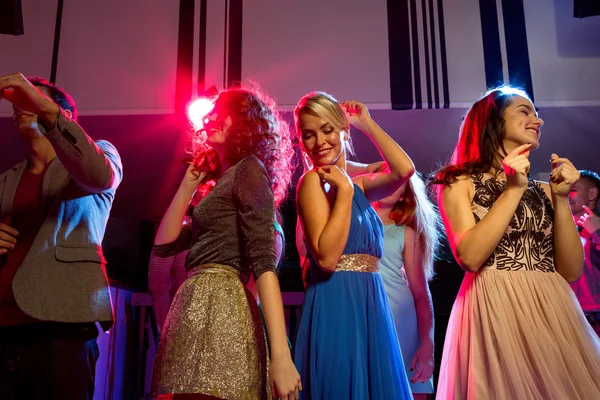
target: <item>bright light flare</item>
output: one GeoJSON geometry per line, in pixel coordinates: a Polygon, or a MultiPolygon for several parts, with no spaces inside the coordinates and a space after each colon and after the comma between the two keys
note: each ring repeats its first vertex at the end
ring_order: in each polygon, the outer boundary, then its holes
{"type": "Polygon", "coordinates": [[[187,114],[188,118],[197,130],[201,129],[204,125],[203,121],[205,117],[214,107],[214,103],[207,98],[202,97],[193,100],[188,104],[187,109],[187,114]]]}

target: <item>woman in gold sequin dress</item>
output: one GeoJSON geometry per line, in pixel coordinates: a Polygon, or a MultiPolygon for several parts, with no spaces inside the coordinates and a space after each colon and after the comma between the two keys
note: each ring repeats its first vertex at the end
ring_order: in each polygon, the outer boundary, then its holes
{"type": "Polygon", "coordinates": [[[552,174],[549,184],[528,179],[530,166],[528,153],[539,146],[541,120],[527,94],[519,90],[504,87],[490,91],[474,104],[465,117],[451,164],[439,171],[434,182],[438,189],[440,208],[450,243],[456,259],[466,272],[448,324],[437,392],[437,400],[471,399],[475,400],[516,399],[564,400],[600,398],[600,342],[589,325],[568,283],[577,279],[582,272],[583,254],[577,231],[571,215],[567,197],[579,174],[569,159],[551,155],[552,174]]]}
{"type": "Polygon", "coordinates": [[[301,387],[300,378],[292,362],[287,341],[281,296],[276,273],[274,246],[274,207],[284,199],[291,176],[292,146],[288,127],[275,110],[274,103],[253,92],[240,89],[230,89],[220,93],[210,114],[205,118],[203,131],[194,137],[192,149],[194,161],[189,167],[176,194],[163,219],[156,235],[154,253],[158,256],[167,256],[189,247],[186,263],[188,277],[175,296],[162,332],[155,362],[151,390],[152,395],[162,399],[173,393],[195,394],[197,398],[216,398],[233,400],[270,399],[272,394],[283,399],[297,399],[301,387]],[[185,212],[195,191],[203,180],[216,178],[216,185],[193,211],[192,224],[181,227],[185,212]],[[264,331],[256,302],[245,286],[251,273],[254,277],[269,331],[270,361],[268,357],[264,331]]]}

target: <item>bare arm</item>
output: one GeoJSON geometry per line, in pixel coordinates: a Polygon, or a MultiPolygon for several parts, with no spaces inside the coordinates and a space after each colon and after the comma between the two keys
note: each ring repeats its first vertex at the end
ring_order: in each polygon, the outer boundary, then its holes
{"type": "Polygon", "coordinates": [[[477,224],[471,210],[471,203],[473,196],[472,180],[467,177],[460,177],[456,182],[443,188],[439,201],[441,214],[447,234],[450,246],[459,265],[468,272],[476,272],[493,252],[500,241],[506,230],[523,194],[523,190],[507,188],[498,198],[486,216],[477,224]]]}
{"type": "Polygon", "coordinates": [[[425,276],[425,269],[423,265],[423,253],[416,232],[411,227],[406,227],[405,234],[405,244],[403,252],[404,266],[409,286],[414,298],[416,307],[420,339],[422,344],[427,343],[433,345],[433,306],[430,291],[425,276]]]}
{"type": "Polygon", "coordinates": [[[408,181],[415,171],[412,161],[400,146],[373,120],[369,119],[361,127],[364,133],[369,136],[377,148],[388,167],[385,172],[374,173],[357,178],[356,183],[361,186],[366,196],[370,202],[376,201],[386,197],[393,193],[403,184],[408,181]]]}
{"type": "Polygon", "coordinates": [[[334,271],[344,250],[349,232],[353,195],[353,188],[349,182],[337,188],[337,193],[332,207],[323,189],[319,175],[313,170],[304,175],[299,184],[297,204],[308,248],[318,264],[323,270],[330,272],[334,271]]]}
{"type": "Polygon", "coordinates": [[[434,331],[433,308],[431,294],[425,276],[425,269],[423,265],[423,251],[416,233],[412,228],[406,226],[405,233],[405,243],[403,253],[404,266],[409,286],[414,298],[420,341],[420,346],[416,353],[412,363],[412,368],[416,370],[412,378],[413,382],[424,382],[430,379],[433,373],[434,363],[434,331]]]}
{"type": "Polygon", "coordinates": [[[384,166],[385,162],[383,161],[379,161],[371,164],[367,164],[361,163],[355,161],[347,160],[346,163],[346,171],[348,175],[352,178],[360,175],[367,174],[371,174],[377,172],[384,166]]]}
{"type": "Polygon", "coordinates": [[[182,227],[185,215],[195,190],[195,188],[190,185],[181,184],[164,216],[163,217],[155,238],[155,245],[161,245],[174,242],[178,239],[182,231],[182,227]]]}
{"type": "Polygon", "coordinates": [[[507,181],[506,189],[497,199],[485,217],[477,225],[471,210],[471,203],[474,195],[472,182],[469,177],[459,177],[456,182],[444,188],[438,201],[441,206],[441,213],[451,248],[455,258],[462,268],[470,272],[476,272],[492,253],[502,238],[509,224],[528,185],[527,175],[530,167],[528,157],[531,144],[525,144],[514,149],[501,161],[507,181]]]}
{"type": "Polygon", "coordinates": [[[186,212],[193,197],[199,185],[206,176],[206,172],[202,172],[194,165],[190,164],[182,181],[178,189],[161,222],[155,238],[155,245],[160,245],[174,242],[179,236],[182,230],[182,226],[186,212]]]}
{"type": "Polygon", "coordinates": [[[275,262],[274,199],[270,182],[266,170],[261,162],[255,157],[248,157],[240,162],[237,167],[233,188],[233,198],[238,214],[238,223],[245,252],[245,258],[255,279],[259,297],[263,310],[269,336],[271,354],[270,377],[270,384],[275,395],[284,398],[289,394],[294,393],[300,385],[300,377],[292,361],[287,339],[283,306],[275,262]]]}
{"type": "Polygon", "coordinates": [[[568,282],[575,282],[581,275],[583,270],[584,258],[584,254],[579,235],[566,196],[561,196],[551,193],[550,186],[546,183],[541,183],[542,187],[553,204],[554,210],[554,216],[553,220],[554,228],[554,261],[557,272],[568,282]]]}

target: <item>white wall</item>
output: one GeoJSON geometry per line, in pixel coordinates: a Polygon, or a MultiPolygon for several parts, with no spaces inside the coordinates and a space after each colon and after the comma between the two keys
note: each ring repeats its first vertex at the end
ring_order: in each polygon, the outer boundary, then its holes
{"type": "MultiPolygon", "coordinates": [[[[283,105],[290,107],[306,92],[317,89],[331,92],[341,99],[353,98],[383,109],[390,108],[390,83],[386,0],[308,0],[302,1],[252,0],[244,2],[242,78],[255,80],[283,105]]],[[[57,82],[76,98],[82,115],[160,114],[173,112],[176,73],[179,2],[172,0],[114,0],[92,1],[65,0],[58,65],[57,82]]],[[[600,16],[580,20],[572,18],[572,0],[526,0],[525,5],[529,49],[536,101],[542,106],[581,105],[600,105],[600,16]]],[[[478,0],[444,0],[444,9],[450,98],[452,107],[463,107],[478,97],[486,88],[478,0]]],[[[57,0],[30,0],[23,3],[25,36],[0,35],[2,56],[0,75],[21,71],[28,75],[50,76],[50,72],[57,0]]],[[[225,1],[208,0],[206,83],[223,86],[225,1]]],[[[10,106],[0,101],[0,116],[10,115],[10,106]]]]}

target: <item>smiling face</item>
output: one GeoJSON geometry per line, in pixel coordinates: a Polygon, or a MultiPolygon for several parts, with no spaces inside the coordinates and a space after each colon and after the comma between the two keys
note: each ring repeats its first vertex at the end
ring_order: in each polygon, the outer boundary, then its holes
{"type": "Polygon", "coordinates": [[[334,123],[322,117],[309,112],[305,112],[299,115],[298,126],[300,130],[302,143],[305,151],[315,166],[321,166],[335,164],[342,167],[345,160],[345,149],[347,138],[346,130],[337,128],[334,123]]]}
{"type": "Polygon", "coordinates": [[[531,143],[532,145],[531,150],[539,148],[540,129],[543,124],[543,120],[539,118],[534,106],[529,99],[519,96],[514,96],[511,103],[506,108],[503,113],[504,125],[504,137],[503,144],[507,152],[521,145],[531,143]]]}

